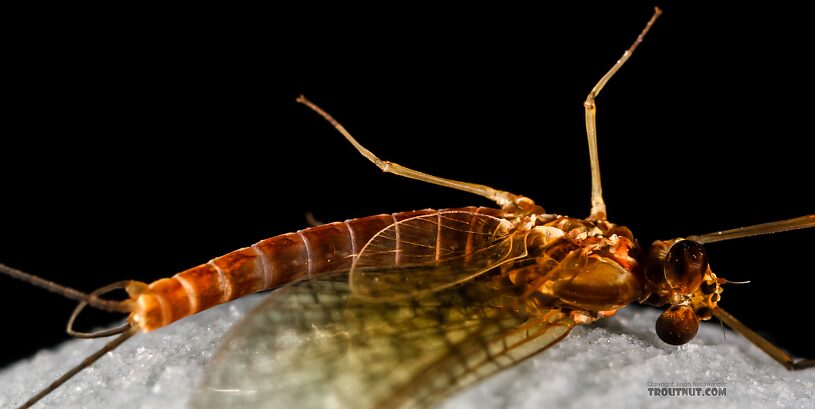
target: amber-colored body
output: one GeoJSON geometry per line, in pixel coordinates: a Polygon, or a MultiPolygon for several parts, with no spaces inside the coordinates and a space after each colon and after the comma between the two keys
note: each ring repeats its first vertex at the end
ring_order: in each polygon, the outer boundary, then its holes
{"type": "MultiPolygon", "coordinates": [[[[395,223],[417,217],[456,213],[474,220],[481,216],[504,217],[503,210],[469,207],[458,209],[409,211],[387,215],[380,215],[327,224],[273,237],[214,259],[209,262],[149,284],[133,282],[128,286],[132,304],[131,323],[146,331],[150,331],[192,314],[251,293],[275,288],[301,280],[350,269],[354,258],[374,235],[395,223]]],[[[503,272],[515,283],[526,281],[530,292],[537,292],[547,305],[564,306],[596,318],[598,312],[614,310],[641,298],[648,292],[636,257],[639,251],[629,230],[604,221],[585,220],[546,214],[531,214],[505,218],[513,235],[525,237],[528,254],[502,266],[503,272]]],[[[473,251],[471,238],[474,232],[440,228],[434,251],[459,246],[465,259],[473,251]]],[[[412,254],[408,242],[412,238],[401,238],[393,247],[400,249],[396,258],[383,261],[383,265],[374,267],[391,268],[407,262],[412,254]]]]}
{"type": "Polygon", "coordinates": [[[529,198],[483,185],[434,176],[377,158],[326,112],[301,96],[298,100],[326,119],[364,156],[384,172],[475,194],[494,201],[501,209],[476,207],[413,211],[348,220],[272,237],[150,284],[135,281],[114,283],[87,294],[1,265],[0,272],[80,301],[68,324],[69,333],[86,338],[122,334],[21,405],[27,408],[140,330],[151,331],[198,312],[251,293],[282,287],[235,329],[218,356],[192,406],[200,408],[245,407],[325,407],[323,400],[346,407],[429,407],[447,395],[529,357],[563,339],[574,325],[591,322],[635,301],[658,306],[670,305],[655,323],[658,336],[669,344],[681,345],[694,338],[700,321],[715,317],[742,334],[790,370],[815,366],[815,360],[796,361],[718,307],[724,281],[711,272],[702,244],[760,234],[815,227],[815,215],[701,235],[654,242],[647,252],[641,250],[629,229],[607,222],[598,161],[595,97],[632,54],[661,13],[658,7],[636,40],[588,94],[584,103],[592,178],[591,213],[584,219],[547,214],[529,198]],[[74,320],[86,305],[113,311],[129,312],[128,326],[88,334],[72,331],[74,320]],[[131,298],[122,302],[101,299],[103,293],[125,287],[131,298]],[[293,335],[303,341],[295,348],[289,341],[293,335]]]}
{"type": "MultiPolygon", "coordinates": [[[[163,278],[148,284],[133,281],[127,290],[131,296],[132,310],[129,321],[146,331],[151,331],[192,314],[251,293],[275,288],[298,281],[338,271],[350,270],[353,258],[372,237],[381,230],[396,222],[414,217],[433,214],[436,210],[420,210],[372,216],[327,224],[273,237],[214,259],[209,262],[179,273],[169,278],[163,278]]],[[[479,214],[500,215],[500,210],[470,207],[461,210],[479,214]]]]}

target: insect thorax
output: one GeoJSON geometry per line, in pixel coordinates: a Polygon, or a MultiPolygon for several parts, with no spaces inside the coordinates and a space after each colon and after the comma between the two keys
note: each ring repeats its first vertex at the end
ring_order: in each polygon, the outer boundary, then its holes
{"type": "Polygon", "coordinates": [[[516,283],[525,283],[530,290],[553,304],[594,312],[614,310],[641,298],[643,287],[643,280],[637,259],[639,248],[628,228],[603,221],[588,220],[552,215],[540,215],[537,225],[532,228],[527,241],[530,256],[526,261],[507,268],[509,278],[516,283]]]}

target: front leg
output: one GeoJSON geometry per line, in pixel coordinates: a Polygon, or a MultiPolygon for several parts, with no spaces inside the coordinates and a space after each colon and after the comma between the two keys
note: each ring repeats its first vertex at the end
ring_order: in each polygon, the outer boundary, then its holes
{"type": "Polygon", "coordinates": [[[719,306],[713,311],[713,315],[726,325],[743,336],[789,370],[798,370],[815,367],[815,359],[805,359],[796,361],[791,355],[785,352],[775,345],[749,328],[719,306]]]}

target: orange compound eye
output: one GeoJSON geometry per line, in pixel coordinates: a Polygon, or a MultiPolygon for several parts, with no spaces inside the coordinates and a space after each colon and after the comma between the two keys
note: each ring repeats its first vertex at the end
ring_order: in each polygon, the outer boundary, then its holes
{"type": "Polygon", "coordinates": [[[671,307],[662,313],[656,321],[656,333],[663,342],[673,345],[682,345],[688,342],[694,338],[698,330],[700,320],[694,312],[691,307],[683,305],[671,307]]]}
{"type": "Polygon", "coordinates": [[[665,259],[664,270],[665,278],[669,285],[676,291],[681,294],[689,294],[696,290],[701,284],[708,267],[708,263],[706,253],[702,245],[697,242],[689,240],[682,240],[675,243],[669,250],[665,259]]]}

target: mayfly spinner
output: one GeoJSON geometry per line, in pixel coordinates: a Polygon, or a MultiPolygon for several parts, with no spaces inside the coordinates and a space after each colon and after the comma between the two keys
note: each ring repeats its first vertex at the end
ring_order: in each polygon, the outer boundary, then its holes
{"type": "Polygon", "coordinates": [[[592,178],[591,211],[586,219],[549,214],[529,198],[482,185],[441,178],[381,160],[360,144],[329,114],[304,97],[297,99],[331,123],[362,155],[386,172],[475,194],[497,202],[498,209],[477,207],[414,211],[367,217],[322,225],[266,239],[172,276],[149,283],[122,281],[86,294],[0,264],[0,272],[80,301],[68,324],[69,335],[89,338],[119,336],[19,407],[27,408],[138,332],[149,332],[216,305],[262,290],[276,290],[229,336],[192,403],[197,408],[246,407],[319,407],[327,399],[337,406],[358,408],[429,407],[447,396],[539,352],[564,338],[575,325],[594,322],[633,302],[667,307],[656,322],[656,332],[664,342],[680,346],[694,338],[701,321],[716,317],[790,370],[815,366],[815,360],[798,361],[745,326],[718,306],[727,280],[716,276],[709,265],[703,244],[815,226],[815,215],[724,231],[654,242],[649,248],[641,248],[629,228],[609,222],[602,194],[596,137],[595,98],[616,72],[625,64],[660,14],[658,8],[634,43],[592,89],[584,102],[592,178]],[[125,326],[92,333],[74,331],[73,322],[86,306],[129,314],[125,326]],[[105,293],[123,288],[130,297],[122,302],[101,298],[105,293]],[[264,326],[264,338],[250,341],[249,327],[264,326]],[[232,359],[239,349],[254,359],[232,359]],[[251,385],[238,372],[252,372],[251,385]]]}

